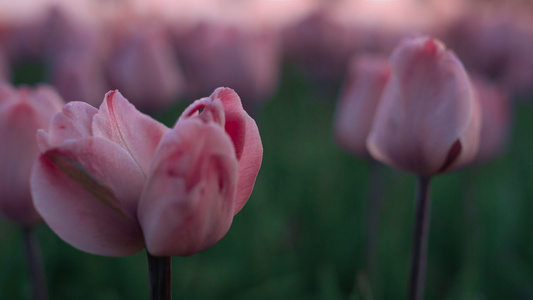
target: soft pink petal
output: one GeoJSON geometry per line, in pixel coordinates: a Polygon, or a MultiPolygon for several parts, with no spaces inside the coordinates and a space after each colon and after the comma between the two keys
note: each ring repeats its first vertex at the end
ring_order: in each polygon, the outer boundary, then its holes
{"type": "Polygon", "coordinates": [[[167,127],[148,116],[140,112],[117,91],[111,91],[106,94],[105,99],[100,108],[99,112],[95,115],[93,125],[93,132],[94,136],[100,136],[109,139],[118,144],[130,154],[139,166],[144,174],[147,174],[156,148],[163,134],[169,130],[167,127]]]}
{"type": "Polygon", "coordinates": [[[43,119],[42,122],[48,123],[51,118],[58,112],[61,111],[62,107],[65,105],[65,101],[63,99],[53,87],[48,85],[40,85],[32,89],[25,87],[21,87],[18,92],[22,94],[27,94],[28,99],[40,113],[43,119]]]}
{"type": "Polygon", "coordinates": [[[109,64],[107,64],[109,77],[111,84],[121,90],[129,99],[133,103],[141,109],[155,110],[170,106],[183,92],[185,88],[185,80],[175,53],[170,43],[170,39],[162,28],[149,23],[144,24],[135,24],[123,32],[122,38],[118,37],[119,43],[116,47],[109,64]]]}
{"type": "Polygon", "coordinates": [[[251,194],[262,162],[263,152],[263,148],[258,128],[255,121],[244,110],[240,98],[232,89],[226,88],[217,88],[211,96],[211,98],[220,99],[224,106],[226,122],[225,129],[233,141],[239,163],[239,174],[235,210],[235,214],[239,212],[248,200],[251,194]]]}
{"type": "Polygon", "coordinates": [[[205,122],[213,122],[217,123],[221,126],[224,126],[226,122],[224,112],[224,107],[219,99],[215,99],[211,97],[205,97],[195,101],[185,109],[178,120],[178,121],[185,120],[192,117],[199,117],[205,122]]]}
{"type": "Polygon", "coordinates": [[[38,116],[39,112],[29,103],[24,101],[18,101],[0,111],[0,138],[3,142],[0,148],[0,195],[0,214],[20,224],[30,225],[40,220],[40,218],[33,207],[29,186],[29,179],[32,166],[39,153],[37,145],[35,141],[35,133],[37,129],[41,127],[38,116]]]}
{"type": "Polygon", "coordinates": [[[60,146],[64,141],[72,140],[84,137],[88,137],[92,136],[92,121],[94,116],[98,111],[97,109],[86,103],[82,102],[69,102],[63,107],[62,111],[54,116],[51,121],[49,131],[40,130],[38,133],[38,142],[40,147],[43,152],[53,147],[60,146]]]}
{"type": "Polygon", "coordinates": [[[473,80],[477,98],[481,107],[482,115],[482,125],[479,150],[476,158],[476,162],[483,162],[492,159],[503,151],[506,145],[509,137],[509,133],[511,114],[511,101],[504,91],[497,86],[479,78],[473,80]]]}
{"type": "Polygon", "coordinates": [[[4,106],[13,101],[15,101],[16,97],[16,91],[11,85],[6,82],[4,82],[0,81],[0,110],[2,110],[4,106]]]}
{"type": "Polygon", "coordinates": [[[137,203],[144,183],[144,178],[133,159],[118,145],[102,138],[82,138],[72,142],[67,142],[63,146],[49,150],[41,155],[32,173],[31,186],[35,207],[52,230],[65,241],[78,249],[95,254],[111,256],[126,256],[137,252],[144,247],[142,234],[136,216],[137,203]]]}
{"type": "Polygon", "coordinates": [[[163,138],[157,151],[147,184],[142,196],[138,211],[140,223],[145,236],[147,249],[154,256],[187,256],[201,251],[213,245],[225,235],[231,224],[234,212],[237,177],[237,161],[232,143],[221,127],[211,122],[205,123],[197,119],[182,120],[169,132],[163,138]]]}
{"type": "Polygon", "coordinates": [[[385,57],[357,54],[351,61],[349,67],[348,74],[344,82],[342,90],[337,105],[335,113],[334,134],[336,142],[345,150],[362,157],[368,157],[369,155],[366,145],[366,140],[371,129],[375,113],[380,102],[381,96],[390,74],[390,69],[388,61],[385,57]]]}
{"type": "Polygon", "coordinates": [[[429,38],[421,37],[413,39],[405,39],[395,50],[390,58],[392,74],[384,92],[367,144],[370,152],[376,159],[400,169],[424,175],[429,175],[458,168],[470,162],[477,152],[480,121],[479,111],[468,76],[459,60],[439,42],[429,38]],[[454,161],[446,161],[457,142],[460,150],[454,157],[454,161]]]}

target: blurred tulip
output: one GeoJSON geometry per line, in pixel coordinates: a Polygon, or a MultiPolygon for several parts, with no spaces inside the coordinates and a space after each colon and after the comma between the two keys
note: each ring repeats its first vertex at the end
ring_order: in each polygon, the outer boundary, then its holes
{"type": "Polygon", "coordinates": [[[22,62],[29,60],[35,61],[39,61],[44,59],[46,52],[46,48],[45,19],[44,14],[40,14],[31,17],[18,20],[14,20],[10,23],[5,25],[5,28],[1,28],[3,32],[2,36],[5,52],[9,60],[15,63],[22,62]]]}
{"type": "Polygon", "coordinates": [[[388,60],[382,57],[366,55],[355,55],[350,62],[348,73],[341,91],[335,114],[334,136],[339,146],[347,151],[362,157],[370,157],[366,145],[366,141],[374,119],[374,115],[380,101],[382,93],[389,77],[390,71],[388,60]]]}
{"type": "Polygon", "coordinates": [[[489,83],[489,82],[478,77],[472,77],[472,82],[481,108],[482,116],[482,122],[479,146],[479,150],[476,158],[476,162],[484,162],[493,158],[502,153],[507,143],[509,131],[511,115],[510,99],[503,90],[494,84],[489,83]]]}
{"type": "Polygon", "coordinates": [[[81,250],[99,255],[124,256],[135,253],[146,245],[149,253],[155,256],[182,256],[194,254],[211,246],[225,235],[235,215],[249,197],[262,159],[262,145],[255,123],[242,108],[239,97],[231,89],[219,88],[210,97],[199,100],[189,108],[171,130],[138,111],[117,91],[108,92],[99,110],[83,102],[72,102],[63,107],[63,112],[55,116],[49,132],[38,131],[38,140],[42,153],[32,175],[32,190],[36,207],[52,230],[68,243],[81,250]]]}
{"type": "Polygon", "coordinates": [[[30,190],[30,171],[39,154],[39,150],[35,140],[36,130],[48,128],[52,116],[61,110],[63,101],[51,87],[42,86],[32,89],[25,87],[15,89],[3,83],[0,87],[0,136],[3,141],[0,151],[0,192],[2,196],[0,200],[0,214],[17,223],[24,226],[30,226],[41,220],[33,205],[30,190]]]}
{"type": "Polygon", "coordinates": [[[461,63],[452,52],[447,50],[441,42],[427,37],[404,39],[395,49],[390,58],[391,74],[375,116],[375,120],[367,141],[367,147],[374,158],[396,168],[424,176],[428,176],[457,169],[471,162],[477,155],[481,122],[481,112],[468,76],[461,63]]]}
{"type": "Polygon", "coordinates": [[[189,91],[192,95],[203,94],[218,86],[230,86],[236,90],[243,99],[243,103],[247,109],[255,109],[258,103],[272,95],[277,88],[281,61],[279,38],[267,29],[248,30],[244,25],[230,24],[213,21],[205,21],[194,26],[179,38],[177,47],[187,80],[189,91]]]}
{"type": "Polygon", "coordinates": [[[66,51],[54,61],[52,68],[53,68],[50,80],[64,99],[67,101],[82,101],[94,105],[101,100],[101,96],[107,89],[103,68],[103,63],[102,59],[96,56],[94,52],[82,51],[66,51]]]}
{"type": "Polygon", "coordinates": [[[0,51],[0,82],[4,82],[9,81],[9,80],[11,77],[11,72],[9,64],[7,58],[1,50],[0,51]]]}
{"type": "Polygon", "coordinates": [[[138,107],[143,111],[156,110],[168,107],[181,96],[185,88],[184,78],[176,55],[173,51],[169,37],[164,30],[155,25],[141,24],[131,25],[124,29],[119,29],[118,41],[107,68],[108,75],[111,86],[120,90],[138,107]]]}
{"type": "Polygon", "coordinates": [[[47,18],[48,42],[47,50],[48,62],[48,80],[55,86],[62,97],[67,101],[83,101],[93,105],[101,104],[101,97],[108,89],[105,76],[104,65],[110,50],[110,40],[95,17],[89,14],[90,11],[81,11],[77,14],[62,6],[50,8],[47,18]],[[81,12],[86,12],[82,16],[81,12]]]}
{"type": "Polygon", "coordinates": [[[329,6],[325,4],[325,7],[321,7],[310,13],[300,21],[286,28],[283,32],[283,45],[285,54],[290,61],[294,61],[297,65],[302,67],[304,71],[310,78],[319,82],[335,82],[342,79],[342,74],[346,73],[346,65],[354,51],[358,50],[360,39],[357,38],[357,31],[333,18],[329,12],[329,6]]]}
{"type": "Polygon", "coordinates": [[[448,31],[447,38],[467,68],[492,79],[505,88],[512,94],[529,94],[533,92],[532,84],[533,78],[533,23],[529,9],[521,5],[503,2],[496,5],[475,5],[472,10],[465,12],[461,19],[453,24],[448,31]]]}

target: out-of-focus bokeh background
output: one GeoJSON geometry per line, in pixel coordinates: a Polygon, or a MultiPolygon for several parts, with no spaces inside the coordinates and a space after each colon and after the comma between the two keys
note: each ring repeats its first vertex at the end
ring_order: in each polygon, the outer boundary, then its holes
{"type": "MultiPolygon", "coordinates": [[[[483,78],[507,97],[512,111],[507,139],[500,154],[474,166],[435,178],[432,190],[432,215],[429,244],[426,299],[533,299],[533,134],[533,1],[392,0],[386,1],[354,0],[192,0],[170,1],[112,0],[60,1],[0,0],[0,78],[18,84],[52,83],[67,101],[86,101],[98,107],[108,89],[118,89],[140,109],[171,127],[185,106],[200,97],[207,96],[218,86],[233,87],[258,123],[264,147],[264,159],[253,194],[242,211],[235,218],[229,233],[215,246],[191,257],[173,257],[173,298],[177,299],[403,299],[407,293],[414,208],[415,178],[342,151],[333,139],[334,112],[351,58],[368,53],[387,57],[400,38],[422,33],[437,37],[458,55],[469,72],[483,78]],[[380,192],[383,201],[377,228],[377,243],[370,256],[368,252],[368,198],[380,192]]],[[[42,248],[50,299],[148,299],[146,252],[123,258],[106,258],[83,253],[63,242],[43,224],[35,228],[42,248]]],[[[30,299],[31,293],[21,233],[16,225],[0,219],[0,299],[30,299]]]]}

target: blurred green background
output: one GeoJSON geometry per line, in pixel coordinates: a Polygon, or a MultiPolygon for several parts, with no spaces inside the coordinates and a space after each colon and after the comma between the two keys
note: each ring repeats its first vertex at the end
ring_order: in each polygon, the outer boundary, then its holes
{"type": "MultiPolygon", "coordinates": [[[[275,96],[263,105],[256,117],[264,147],[264,159],[253,194],[244,208],[235,218],[229,234],[211,248],[192,257],[173,257],[173,299],[404,299],[407,293],[412,229],[414,213],[415,176],[386,168],[378,168],[382,179],[383,204],[379,224],[379,240],[375,254],[375,271],[368,270],[365,256],[365,236],[371,164],[341,151],[334,143],[332,136],[333,113],[340,86],[323,87],[307,80],[293,66],[285,66],[280,87],[275,96]]],[[[515,109],[515,118],[507,153],[490,163],[435,177],[432,188],[432,205],[426,289],[426,299],[533,299],[533,196],[533,160],[530,156],[533,143],[530,132],[533,127],[532,108],[522,100],[515,109]]],[[[43,224],[35,229],[42,248],[50,300],[70,299],[148,299],[146,252],[123,258],[98,257],[77,250],[62,241],[43,224]]],[[[0,220],[0,299],[32,299],[22,238],[16,225],[0,220]]],[[[16,83],[37,82],[41,75],[38,66],[19,66],[13,77],[16,83]]],[[[168,125],[172,125],[190,99],[158,117],[168,125]]]]}

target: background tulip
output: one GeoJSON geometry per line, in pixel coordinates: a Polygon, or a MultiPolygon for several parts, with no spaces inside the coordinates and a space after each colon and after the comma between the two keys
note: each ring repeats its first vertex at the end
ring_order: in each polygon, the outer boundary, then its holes
{"type": "Polygon", "coordinates": [[[185,86],[182,72],[166,31],[161,26],[148,22],[140,22],[140,24],[118,24],[115,38],[117,42],[114,46],[107,69],[110,85],[121,90],[139,109],[152,111],[167,108],[184,92],[185,86]]]}
{"type": "Polygon", "coordinates": [[[55,86],[62,97],[67,101],[83,101],[95,106],[100,104],[102,96],[108,89],[104,69],[105,63],[108,58],[111,44],[109,36],[103,34],[103,26],[95,17],[90,14],[90,9],[80,11],[75,14],[63,7],[55,7],[48,12],[45,27],[48,33],[47,46],[47,80],[55,86]]]}
{"type": "Polygon", "coordinates": [[[204,94],[219,86],[230,86],[236,90],[242,98],[245,106],[249,110],[257,109],[259,103],[271,96],[277,88],[281,62],[280,41],[271,29],[262,27],[254,28],[253,24],[233,24],[218,20],[216,21],[202,21],[187,30],[179,36],[177,43],[178,56],[183,63],[184,72],[188,82],[189,93],[193,95],[204,94]]]}
{"type": "Polygon", "coordinates": [[[376,56],[363,55],[353,57],[349,66],[349,70],[344,82],[337,105],[335,115],[334,134],[336,141],[341,147],[347,151],[363,157],[368,157],[369,155],[366,145],[366,141],[374,119],[375,112],[380,102],[383,91],[389,77],[390,71],[388,60],[382,57],[376,56]]]}
{"type": "Polygon", "coordinates": [[[26,226],[34,224],[41,220],[33,206],[29,183],[31,169],[38,156],[39,152],[35,138],[36,130],[48,128],[51,119],[54,114],[60,111],[63,101],[51,87],[41,86],[35,88],[23,87],[16,89],[4,83],[0,87],[0,137],[3,142],[0,148],[0,192],[0,214],[15,222],[26,226]]]}
{"type": "Polygon", "coordinates": [[[430,213],[430,183],[433,175],[459,168],[473,161],[478,150],[481,121],[481,110],[478,104],[478,99],[470,80],[460,61],[439,41],[427,37],[405,38],[394,50],[390,58],[391,74],[380,103],[367,144],[373,157],[380,161],[399,169],[417,174],[418,182],[415,209],[415,221],[411,259],[409,289],[409,299],[420,300],[424,298],[425,276],[427,260],[426,255],[429,235],[430,213]]]}
{"type": "Polygon", "coordinates": [[[502,88],[478,77],[473,77],[472,80],[482,113],[482,123],[480,135],[479,150],[476,157],[476,162],[484,162],[493,158],[502,153],[507,143],[509,131],[511,123],[511,110],[510,106],[511,102],[508,96],[502,88]]]}
{"type": "Polygon", "coordinates": [[[468,76],[461,63],[452,52],[447,50],[441,42],[428,37],[419,37],[404,40],[396,47],[390,58],[391,68],[391,77],[386,87],[367,142],[369,150],[373,157],[396,168],[422,175],[431,175],[456,169],[470,163],[477,154],[481,121],[481,113],[468,76]]]}

